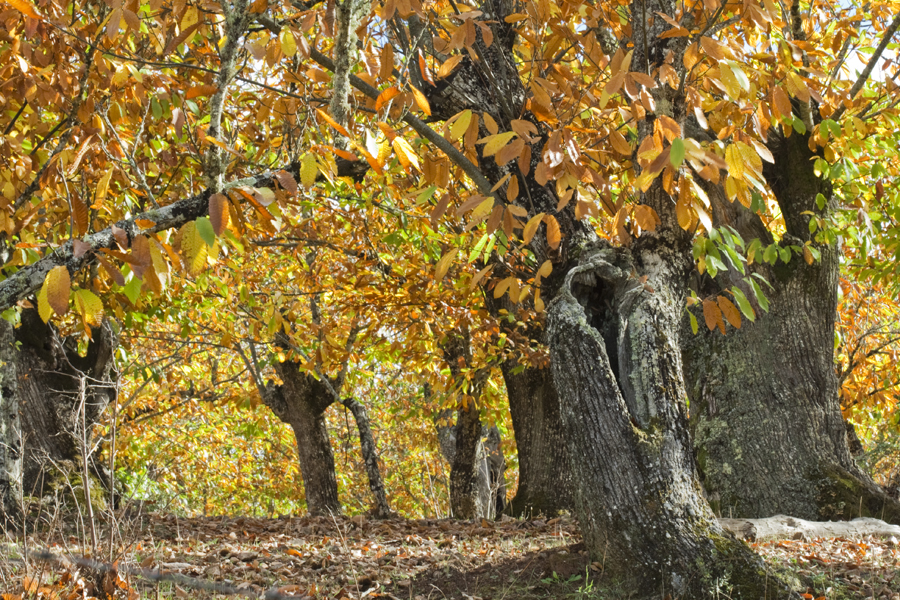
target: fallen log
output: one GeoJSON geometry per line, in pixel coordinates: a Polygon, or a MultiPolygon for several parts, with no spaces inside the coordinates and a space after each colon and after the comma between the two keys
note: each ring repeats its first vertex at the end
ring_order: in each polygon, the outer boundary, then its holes
{"type": "Polygon", "coordinates": [[[841,537],[854,539],[869,536],[900,539],[900,526],[889,524],[881,520],[872,518],[858,518],[851,521],[833,522],[814,522],[783,515],[777,515],[769,518],[753,519],[744,519],[722,518],[718,519],[719,524],[738,538],[750,541],[761,541],[777,539],[806,540],[817,538],[828,538],[841,537]]]}

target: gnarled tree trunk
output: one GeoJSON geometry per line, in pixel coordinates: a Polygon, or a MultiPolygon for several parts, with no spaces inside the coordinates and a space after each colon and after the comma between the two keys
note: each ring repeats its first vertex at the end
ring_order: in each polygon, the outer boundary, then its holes
{"type": "Polygon", "coordinates": [[[573,509],[572,485],[567,444],[560,415],[559,400],[553,382],[550,368],[525,367],[518,372],[513,372],[519,367],[514,361],[508,361],[501,366],[506,385],[519,462],[519,480],[515,497],[510,502],[506,511],[515,516],[544,514],[550,516],[555,515],[560,509],[573,509]]]}
{"type": "MultiPolygon", "coordinates": [[[[78,354],[76,338],[61,338],[54,327],[42,321],[34,309],[22,311],[21,324],[14,334],[19,345],[17,356],[18,398],[24,447],[22,474],[22,487],[25,495],[42,496],[46,485],[61,464],[81,465],[84,441],[91,442],[92,430],[116,392],[113,355],[118,340],[108,322],[92,330],[92,339],[83,358],[78,354]],[[82,406],[79,396],[82,377],[86,379],[87,392],[82,406]]],[[[88,466],[108,486],[112,484],[111,477],[98,462],[91,460],[88,466]]]]}
{"type": "Polygon", "coordinates": [[[752,599],[784,597],[789,594],[774,579],[766,581],[762,559],[720,527],[700,492],[687,422],[679,336],[684,274],[688,267],[678,241],[644,234],[631,252],[602,249],[583,259],[567,276],[575,281],[574,296],[565,285],[548,312],[548,334],[554,379],[559,395],[569,446],[577,492],[576,505],[586,544],[594,556],[604,555],[608,572],[644,597],[713,598],[727,588],[730,597],[752,599]],[[648,290],[638,281],[645,276],[648,290]]]}
{"type": "MultiPolygon", "coordinates": [[[[807,135],[794,132],[790,138],[772,135],[769,144],[776,162],[763,171],[784,213],[787,232],[781,246],[813,244],[822,258],[809,264],[795,253],[790,261],[752,267],[774,286],[763,288],[771,305],[767,313],[758,308],[755,324],[745,319],[739,331],[729,327],[726,335],[704,329],[696,336],[684,335],[684,355],[691,405],[691,421],[702,479],[714,508],[723,517],[767,517],[781,513],[808,520],[831,520],[870,516],[900,524],[900,503],[885,494],[852,460],[841,413],[833,352],[839,268],[839,244],[816,243],[807,223],[813,210],[823,216],[834,208],[832,199],[819,209],[816,194],[831,198],[831,185],[815,176],[807,135]]],[[[714,214],[719,223],[735,226],[747,242],[759,236],[765,245],[772,242],[753,214],[738,204],[721,201],[714,214]]],[[[739,285],[752,297],[740,274],[733,270],[701,282],[704,294],[739,285]]]]}
{"type": "Polygon", "coordinates": [[[265,404],[270,407],[278,418],[292,427],[297,443],[298,456],[308,510],[311,515],[335,515],[341,513],[341,506],[339,502],[334,460],[325,418],[325,411],[333,403],[333,397],[323,382],[300,370],[296,362],[289,361],[276,364],[276,371],[284,384],[267,386],[263,397],[265,404]]]}

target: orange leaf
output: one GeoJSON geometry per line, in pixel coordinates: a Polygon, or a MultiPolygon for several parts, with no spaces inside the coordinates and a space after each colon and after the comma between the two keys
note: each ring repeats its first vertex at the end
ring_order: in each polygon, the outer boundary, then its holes
{"type": "Polygon", "coordinates": [[[418,49],[418,60],[420,71],[424,80],[433,86],[436,86],[431,76],[427,67],[426,61],[421,49],[418,49]]]}
{"type": "Polygon", "coordinates": [[[551,215],[546,215],[543,220],[547,226],[547,242],[551,249],[555,250],[559,247],[561,240],[561,230],[558,221],[551,215]]]}
{"type": "Polygon", "coordinates": [[[415,87],[414,86],[410,86],[414,98],[417,105],[426,115],[430,116],[431,112],[430,105],[424,93],[415,87]]]}
{"type": "Polygon", "coordinates": [[[324,120],[330,125],[339,133],[344,136],[349,138],[350,136],[345,127],[340,124],[336,121],[329,114],[322,110],[317,108],[316,111],[320,117],[324,120]]]}
{"type": "Polygon", "coordinates": [[[723,296],[718,296],[717,299],[718,305],[728,323],[737,329],[740,329],[741,325],[741,315],[739,309],[727,298],[723,296]]]}
{"type": "Polygon", "coordinates": [[[385,104],[389,102],[398,95],[400,94],[400,90],[395,86],[391,86],[385,90],[380,93],[376,100],[375,109],[377,111],[381,111],[385,104]]]}
{"type": "Polygon", "coordinates": [[[37,11],[32,3],[28,0],[5,0],[7,4],[8,4],[26,16],[36,19],[40,19],[41,15],[37,11]]]}
{"type": "Polygon", "coordinates": [[[221,194],[213,194],[209,199],[209,216],[211,224],[216,235],[220,236],[226,228],[229,221],[228,202],[227,198],[221,194]]]}
{"type": "Polygon", "coordinates": [[[708,328],[712,330],[718,327],[723,335],[725,334],[725,330],[722,312],[717,304],[710,300],[703,300],[703,313],[705,322],[708,328]]]}

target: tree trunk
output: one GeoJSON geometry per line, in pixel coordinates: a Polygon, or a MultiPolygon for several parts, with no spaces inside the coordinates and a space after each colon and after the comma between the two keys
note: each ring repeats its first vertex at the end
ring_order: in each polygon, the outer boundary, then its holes
{"type": "Polygon", "coordinates": [[[339,502],[334,460],[325,418],[325,411],[332,403],[332,395],[323,383],[307,373],[301,372],[297,363],[290,361],[276,364],[276,371],[284,384],[276,386],[269,384],[264,395],[264,403],[271,408],[278,418],[292,427],[297,442],[298,456],[308,510],[311,515],[340,515],[341,507],[339,502]]]}
{"type": "MultiPolygon", "coordinates": [[[[809,264],[795,254],[787,264],[780,260],[772,267],[757,264],[753,268],[770,282],[775,289],[763,288],[771,305],[767,313],[758,309],[755,324],[745,319],[739,331],[729,327],[726,335],[704,329],[696,336],[684,335],[685,374],[691,401],[691,419],[701,477],[715,511],[724,517],[767,517],[780,513],[808,520],[833,520],[869,516],[900,524],[900,504],[882,491],[852,460],[841,413],[833,353],[839,269],[839,244],[816,243],[808,228],[809,211],[827,212],[832,209],[832,201],[817,209],[816,194],[831,198],[831,186],[814,175],[808,137],[795,132],[789,139],[773,135],[769,144],[777,163],[763,171],[783,210],[787,231],[780,245],[800,247],[808,242],[820,251],[822,259],[809,264]]],[[[772,241],[741,206],[722,202],[714,215],[720,224],[736,225],[746,241],[760,237],[765,245],[772,241]]],[[[734,269],[702,282],[703,294],[739,285],[752,297],[734,269]]]]}
{"type": "Polygon", "coordinates": [[[370,486],[375,502],[373,514],[376,518],[388,518],[392,514],[386,497],[385,490],[378,463],[378,455],[367,412],[364,406],[353,398],[347,398],[341,403],[350,410],[354,417],[359,433],[361,450],[370,486]]]}
{"type": "Polygon", "coordinates": [[[455,455],[452,464],[450,478],[450,493],[451,509],[454,516],[460,519],[489,518],[492,511],[489,485],[489,475],[486,468],[484,450],[481,439],[482,427],[478,408],[470,401],[466,407],[459,409],[455,431],[456,437],[455,455]]]}
{"type": "Polygon", "coordinates": [[[22,482],[22,437],[17,390],[17,361],[13,326],[4,319],[0,318],[0,528],[21,528],[22,482]]]}
{"type": "Polygon", "coordinates": [[[519,462],[519,480],[516,494],[506,511],[515,516],[544,514],[552,517],[561,510],[574,508],[568,451],[559,410],[559,402],[553,382],[550,368],[526,367],[518,373],[513,372],[517,365],[514,361],[508,361],[501,366],[506,385],[519,462]]]}
{"type": "Polygon", "coordinates": [[[507,488],[505,474],[507,465],[502,448],[502,441],[498,427],[493,426],[487,429],[483,442],[485,457],[489,478],[489,487],[491,495],[493,511],[487,518],[498,518],[505,510],[507,506],[507,488]]]}
{"type": "Polygon", "coordinates": [[[461,408],[457,412],[456,424],[451,422],[452,410],[441,411],[435,420],[441,452],[451,467],[450,478],[450,499],[452,516],[459,519],[495,518],[496,503],[500,500],[492,494],[492,467],[482,437],[482,426],[477,410],[465,410],[461,408]],[[464,437],[460,440],[461,429],[464,437]]]}
{"type": "Polygon", "coordinates": [[[576,505],[586,544],[593,557],[603,558],[608,573],[645,597],[715,598],[724,591],[731,597],[752,599],[790,596],[776,580],[766,581],[764,563],[753,551],[722,529],[701,494],[686,417],[679,334],[685,261],[678,252],[678,242],[644,234],[631,252],[606,249],[584,258],[579,266],[570,271],[567,280],[575,276],[577,300],[565,285],[549,309],[548,336],[553,372],[571,456],[576,487],[576,505]],[[653,291],[644,288],[634,271],[653,291]]]}
{"type": "MultiPolygon", "coordinates": [[[[90,442],[92,430],[116,392],[113,355],[117,340],[108,322],[92,330],[92,339],[83,358],[78,353],[75,337],[60,338],[54,326],[42,322],[35,309],[22,311],[20,326],[15,333],[19,349],[17,358],[18,392],[24,448],[22,483],[24,494],[40,497],[44,494],[46,486],[62,467],[65,471],[82,464],[82,448],[84,437],[90,442]],[[88,388],[83,407],[79,399],[81,378],[87,378],[88,388]]],[[[97,461],[90,460],[89,468],[108,486],[112,484],[111,477],[97,461]]]]}

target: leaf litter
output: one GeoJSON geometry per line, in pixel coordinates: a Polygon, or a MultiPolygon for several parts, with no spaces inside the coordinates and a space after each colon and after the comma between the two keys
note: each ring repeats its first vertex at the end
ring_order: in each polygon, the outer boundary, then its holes
{"type": "MultiPolygon", "coordinates": [[[[214,585],[248,597],[263,597],[266,592],[309,600],[361,600],[365,598],[424,600],[450,598],[481,600],[555,598],[617,598],[603,587],[603,564],[590,561],[574,520],[567,516],[551,519],[480,521],[377,519],[364,517],[282,517],[278,518],[216,517],[181,518],[174,515],[145,514],[113,568],[93,579],[89,569],[72,558],[50,563],[17,560],[14,544],[8,544],[0,557],[0,596],[1,600],[100,598],[227,598],[208,587],[214,585]],[[156,574],[161,581],[150,581],[146,573],[156,574]]],[[[870,598],[900,600],[900,546],[896,538],[830,539],[751,542],[773,571],[784,575],[804,598],[833,600],[870,598]]],[[[88,554],[75,537],[51,540],[40,534],[29,536],[28,547],[43,548],[55,556],[74,557],[88,554]]]]}

